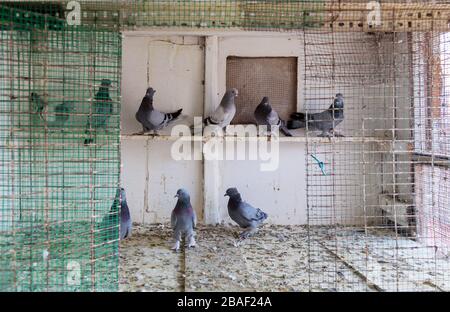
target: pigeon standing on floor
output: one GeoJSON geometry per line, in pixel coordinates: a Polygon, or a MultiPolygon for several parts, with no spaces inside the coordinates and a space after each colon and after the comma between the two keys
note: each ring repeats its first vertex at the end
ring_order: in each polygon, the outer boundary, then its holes
{"type": "Polygon", "coordinates": [[[238,90],[234,88],[227,90],[222,99],[220,104],[212,114],[212,115],[204,119],[205,126],[213,125],[217,126],[221,128],[226,128],[230,124],[236,113],[235,99],[238,95],[238,90]]]}
{"type": "Polygon", "coordinates": [[[110,117],[113,112],[113,107],[112,100],[109,94],[109,89],[111,85],[111,81],[108,79],[103,79],[100,86],[99,91],[95,94],[95,99],[92,110],[92,114],[88,118],[85,133],[87,137],[85,139],[84,144],[90,144],[94,142],[94,136],[97,130],[102,128],[106,129],[108,121],[110,117]]]}
{"type": "Polygon", "coordinates": [[[229,196],[228,207],[228,212],[231,219],[237,223],[240,227],[246,229],[240,235],[240,239],[244,239],[255,233],[264,220],[268,218],[267,214],[258,208],[255,208],[249,204],[243,201],[240,194],[236,188],[228,188],[224,196],[229,196]]]}
{"type": "Polygon", "coordinates": [[[278,114],[271,106],[269,102],[269,97],[264,97],[261,102],[256,108],[254,114],[255,119],[258,125],[267,125],[269,132],[273,126],[278,126],[280,130],[284,135],[289,136],[293,136],[286,127],[285,122],[281,119],[280,119],[278,114]]]}
{"type": "Polygon", "coordinates": [[[195,247],[196,244],[194,236],[194,229],[196,225],[196,215],[194,210],[190,202],[190,196],[188,192],[183,189],[179,189],[174,197],[179,197],[175,207],[172,212],[171,217],[171,225],[174,231],[174,237],[175,243],[172,249],[178,251],[180,247],[180,243],[182,234],[185,234],[185,239],[187,243],[187,247],[195,247]]]}
{"type": "Polygon", "coordinates": [[[47,106],[45,102],[37,93],[33,92],[30,95],[30,99],[34,111],[39,114],[40,118],[43,119],[43,118],[42,114],[45,109],[46,105],[47,106]]]}
{"type": "Polygon", "coordinates": [[[142,123],[144,133],[147,132],[152,131],[156,132],[164,128],[181,115],[182,109],[172,113],[164,113],[154,109],[153,104],[153,98],[156,91],[152,88],[148,88],[139,108],[135,116],[138,122],[142,123]]]}
{"type": "Polygon", "coordinates": [[[131,236],[132,228],[132,222],[130,213],[129,208],[127,202],[125,190],[124,188],[120,188],[120,238],[121,240],[127,238],[131,236]]]}
{"type": "MultiPolygon", "coordinates": [[[[116,225],[118,220],[116,219],[119,217],[120,230],[120,234],[119,238],[122,240],[131,236],[132,226],[131,216],[126,199],[125,188],[118,188],[116,194],[113,204],[110,209],[109,214],[103,219],[102,223],[101,228],[107,228],[112,227],[116,225]],[[120,212],[118,215],[119,210],[120,208],[120,212]]],[[[114,239],[114,231],[112,230],[107,232],[110,234],[106,237],[107,240],[114,239]]]]}
{"type": "Polygon", "coordinates": [[[335,131],[335,127],[341,123],[344,119],[344,98],[342,94],[338,93],[335,97],[333,102],[330,107],[326,110],[320,113],[315,113],[307,115],[303,113],[295,113],[291,114],[291,119],[288,123],[288,128],[291,129],[306,128],[306,122],[308,122],[308,129],[313,130],[319,130],[323,132],[318,136],[325,137],[330,137],[332,133],[336,136],[343,136],[335,131]]]}

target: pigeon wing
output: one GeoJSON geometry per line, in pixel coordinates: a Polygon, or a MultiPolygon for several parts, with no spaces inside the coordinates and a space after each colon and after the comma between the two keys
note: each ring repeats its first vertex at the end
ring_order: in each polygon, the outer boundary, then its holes
{"type": "Polygon", "coordinates": [[[150,124],[154,126],[155,127],[162,125],[165,122],[166,118],[166,114],[156,110],[152,110],[150,113],[148,120],[150,124]]]}
{"type": "Polygon", "coordinates": [[[171,218],[171,225],[173,229],[175,229],[177,222],[177,218],[175,212],[176,211],[172,211],[171,218]]]}
{"type": "Polygon", "coordinates": [[[258,221],[257,214],[257,209],[256,209],[252,206],[249,204],[245,202],[242,202],[240,206],[241,217],[245,219],[246,221],[250,222],[254,221],[258,221]]]}
{"type": "Polygon", "coordinates": [[[280,120],[278,115],[276,111],[272,110],[271,111],[268,115],[266,119],[267,119],[267,123],[270,125],[278,125],[278,124],[280,120]]]}
{"type": "Polygon", "coordinates": [[[197,222],[196,214],[194,210],[193,212],[192,218],[192,222],[193,228],[196,228],[197,222]]]}
{"type": "Polygon", "coordinates": [[[225,117],[225,112],[223,107],[221,106],[219,106],[213,113],[210,117],[211,123],[215,125],[219,125],[224,121],[225,117]]]}

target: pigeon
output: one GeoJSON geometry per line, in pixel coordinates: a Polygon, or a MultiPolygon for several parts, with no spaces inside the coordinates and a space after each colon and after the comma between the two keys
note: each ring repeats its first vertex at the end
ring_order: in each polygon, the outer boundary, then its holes
{"type": "Polygon", "coordinates": [[[172,113],[164,113],[154,109],[153,104],[153,97],[156,92],[152,87],[148,88],[139,108],[135,116],[138,122],[142,123],[144,132],[154,131],[156,135],[156,131],[163,129],[176,119],[181,115],[182,109],[172,113]]]}
{"type": "Polygon", "coordinates": [[[245,228],[245,231],[240,234],[240,239],[244,239],[257,232],[258,225],[259,227],[265,219],[269,218],[267,214],[258,208],[255,208],[249,204],[243,201],[240,194],[237,189],[233,187],[233,188],[228,188],[224,196],[229,196],[228,207],[228,211],[230,218],[238,224],[241,228],[245,228]]]}
{"type": "Polygon", "coordinates": [[[288,128],[291,129],[306,128],[306,117],[308,122],[308,129],[313,130],[319,130],[323,132],[318,136],[325,137],[330,137],[332,133],[336,136],[344,136],[334,131],[335,127],[341,123],[344,119],[344,98],[342,94],[338,93],[335,97],[333,103],[328,109],[320,113],[317,113],[305,115],[304,113],[295,113],[291,114],[291,119],[288,123],[288,128]]]}
{"type": "Polygon", "coordinates": [[[113,111],[112,99],[110,97],[109,92],[109,88],[111,85],[111,81],[108,79],[103,79],[100,86],[99,90],[96,94],[92,114],[88,118],[85,132],[87,136],[84,142],[85,145],[90,144],[94,142],[93,134],[95,134],[95,130],[102,128],[106,129],[108,121],[113,111]]]}
{"type": "Polygon", "coordinates": [[[213,125],[222,128],[226,128],[230,124],[236,113],[235,99],[238,95],[238,90],[234,88],[227,90],[222,99],[219,106],[217,108],[212,114],[212,115],[204,119],[205,126],[213,125]]]}
{"type": "MultiPolygon", "coordinates": [[[[56,126],[63,126],[68,120],[70,116],[70,113],[74,111],[74,103],[70,102],[64,102],[57,105],[54,110],[55,118],[53,121],[49,122],[49,126],[55,127],[56,126]]],[[[32,92],[30,97],[33,104],[37,113],[38,112],[42,120],[42,112],[47,105],[36,92],[32,92]]]]}
{"type": "Polygon", "coordinates": [[[45,102],[37,93],[33,92],[30,95],[30,100],[32,104],[33,108],[34,111],[39,114],[40,118],[43,119],[42,113],[47,105],[45,102]]]}
{"type": "MultiPolygon", "coordinates": [[[[105,216],[102,222],[101,227],[102,229],[111,227],[116,225],[118,221],[120,221],[120,234],[119,238],[122,240],[131,236],[132,227],[132,223],[130,213],[126,199],[125,188],[118,188],[116,194],[114,201],[107,216],[105,216]],[[120,214],[116,214],[118,213],[120,206],[120,214]],[[118,216],[120,220],[117,220],[118,216]]],[[[108,235],[104,238],[107,240],[114,239],[114,230],[108,230],[108,235]]]]}
{"type": "Polygon", "coordinates": [[[258,125],[264,125],[268,126],[268,130],[271,131],[272,126],[278,126],[282,133],[287,136],[293,136],[286,127],[285,122],[281,119],[280,119],[278,114],[271,106],[269,102],[269,97],[264,97],[261,102],[256,108],[254,114],[255,119],[258,125]]]}
{"type": "Polygon", "coordinates": [[[57,105],[54,110],[55,118],[50,124],[51,126],[60,127],[64,126],[67,121],[68,121],[70,117],[70,112],[71,114],[74,110],[74,103],[72,102],[64,102],[57,105]]]}
{"type": "Polygon", "coordinates": [[[127,203],[125,190],[124,188],[120,188],[120,239],[122,240],[131,236],[132,226],[132,222],[130,213],[129,208],[127,203]]]}
{"type": "Polygon", "coordinates": [[[171,217],[171,225],[174,231],[174,235],[175,243],[172,249],[178,251],[180,247],[180,243],[182,234],[185,234],[188,248],[195,247],[196,243],[194,237],[194,229],[196,226],[196,215],[194,210],[190,202],[190,196],[188,192],[183,189],[179,189],[174,197],[179,197],[175,207],[172,212],[171,217]]]}

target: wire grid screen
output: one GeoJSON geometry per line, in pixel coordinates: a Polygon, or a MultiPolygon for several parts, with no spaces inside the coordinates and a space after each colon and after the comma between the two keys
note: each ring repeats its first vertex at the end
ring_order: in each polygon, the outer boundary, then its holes
{"type": "MultiPolygon", "coordinates": [[[[448,100],[448,33],[430,32],[405,33],[409,28],[429,30],[448,22],[448,16],[437,10],[422,15],[423,2],[415,8],[421,15],[409,22],[402,21],[401,11],[383,13],[383,25],[387,25],[388,32],[358,32],[369,27],[366,23],[353,23],[358,15],[364,21],[368,12],[349,9],[340,1],[83,1],[82,23],[112,28],[159,27],[223,27],[245,29],[299,30],[304,50],[304,73],[296,73],[305,79],[303,99],[299,109],[311,114],[327,109],[338,91],[344,95],[345,119],[336,128],[345,138],[318,139],[317,132],[307,128],[306,137],[309,289],[313,291],[333,290],[388,291],[429,291],[450,290],[448,211],[449,122],[448,100]],[[342,12],[328,12],[325,6],[338,3],[342,12]],[[334,19],[343,19],[335,25],[323,24],[334,19]],[[340,25],[348,31],[339,34],[340,25]]],[[[77,237],[78,258],[86,259],[81,268],[87,268],[85,289],[93,289],[100,279],[97,275],[101,256],[97,258],[92,243],[100,233],[107,234],[101,225],[110,208],[115,193],[113,187],[96,187],[94,192],[91,186],[107,176],[95,159],[108,163],[100,153],[106,132],[98,131],[96,141],[87,148],[79,146],[86,132],[87,110],[71,114],[68,123],[79,124],[62,140],[65,150],[60,155],[65,161],[55,165],[56,148],[50,149],[56,137],[50,125],[57,117],[56,106],[68,96],[47,90],[57,82],[49,79],[51,60],[60,57],[44,44],[53,40],[51,31],[38,29],[34,32],[5,30],[9,23],[2,25],[1,66],[6,87],[1,94],[5,114],[1,114],[2,133],[1,174],[8,178],[2,184],[2,240],[1,285],[13,285],[14,289],[37,290],[65,284],[61,272],[76,267],[76,263],[60,265],[50,247],[57,238],[49,228],[56,225],[71,229],[57,237],[64,242],[70,237],[77,237]],[[41,114],[31,107],[29,96],[35,89],[42,93],[47,104],[41,114]],[[47,206],[48,200],[60,199],[58,211],[47,206]],[[69,153],[68,140],[78,148],[75,156],[69,153]],[[72,188],[61,189],[55,181],[57,177],[72,188]],[[70,160],[77,164],[77,170],[70,171],[70,160]],[[85,159],[86,150],[90,150],[88,163],[85,159]],[[92,180],[83,183],[86,174],[92,180]],[[37,79],[21,79],[32,75],[37,79]],[[48,174],[57,168],[60,173],[48,174]]],[[[80,75],[89,75],[77,89],[88,90],[87,98],[91,100],[103,77],[93,76],[90,64],[80,75]]],[[[79,97],[80,103],[92,112],[92,101],[74,91],[79,97]]],[[[83,65],[97,58],[85,51],[83,65]]],[[[62,254],[73,255],[70,245],[63,244],[62,254]]],[[[118,101],[118,90],[110,89],[113,102],[118,101]]],[[[96,246],[115,245],[115,240],[102,241],[96,246]]],[[[109,73],[113,67],[94,72],[109,73]]],[[[94,54],[104,60],[104,51],[94,54]]],[[[112,149],[117,142],[113,140],[107,146],[112,149]]],[[[112,127],[114,113],[107,124],[112,127]]],[[[354,1],[365,5],[368,1],[354,1]]]]}
{"type": "Polygon", "coordinates": [[[264,58],[256,57],[252,58],[248,57],[228,57],[226,69],[226,85],[227,89],[236,87],[239,91],[239,95],[235,100],[237,108],[236,114],[232,122],[234,124],[250,124],[255,123],[254,112],[264,96],[268,96],[270,104],[283,120],[287,120],[292,112],[296,112],[297,92],[297,58],[293,57],[270,57],[264,58]]]}
{"type": "Polygon", "coordinates": [[[357,33],[326,33],[306,31],[302,38],[305,45],[305,89],[303,109],[308,115],[328,110],[336,93],[344,94],[344,120],[334,129],[345,137],[333,137],[325,142],[317,137],[319,133],[308,125],[306,133],[307,141],[307,193],[309,236],[309,268],[310,290],[405,291],[441,291],[450,289],[448,194],[449,136],[447,95],[448,49],[448,33],[394,33],[377,35],[357,33]],[[323,253],[332,255],[336,261],[323,262],[323,253]],[[320,169],[319,162],[324,162],[324,170],[320,169]]]}
{"type": "Polygon", "coordinates": [[[59,19],[46,15],[0,6],[0,147],[0,194],[2,201],[0,208],[0,290],[7,291],[91,291],[118,290],[118,201],[114,201],[119,180],[120,160],[119,148],[120,80],[120,63],[121,37],[115,33],[84,28],[69,27],[59,19]],[[112,83],[102,93],[98,92],[105,78],[112,83]]]}
{"type": "Polygon", "coordinates": [[[306,27],[319,27],[326,15],[325,10],[325,0],[288,0],[266,1],[245,1],[241,0],[229,1],[225,0],[203,1],[190,1],[186,0],[172,1],[122,0],[103,1],[81,0],[80,2],[86,12],[83,16],[84,22],[104,27],[132,29],[138,27],[183,27],[216,28],[243,28],[251,30],[264,29],[284,29],[288,30],[306,27]]]}
{"type": "MultiPolygon", "coordinates": [[[[365,31],[370,32],[375,26],[365,23],[368,12],[371,10],[367,0],[354,0],[350,1],[332,0],[258,0],[254,1],[242,0],[217,0],[207,1],[185,0],[163,1],[133,0],[79,0],[81,7],[81,24],[86,25],[94,25],[101,28],[129,30],[140,28],[164,28],[168,27],[205,29],[210,28],[230,28],[250,30],[285,31],[292,31],[308,29],[320,29],[328,31],[365,31]]],[[[422,31],[424,26],[429,29],[448,28],[448,1],[398,0],[392,0],[387,2],[379,2],[385,9],[382,15],[382,30],[391,32],[393,27],[397,31],[422,31]]],[[[41,1],[27,1],[5,0],[4,3],[18,7],[32,7],[35,12],[48,12],[48,8],[42,8],[51,2],[52,6],[51,13],[58,17],[65,16],[72,10],[67,8],[68,2],[63,0],[41,1]]]]}

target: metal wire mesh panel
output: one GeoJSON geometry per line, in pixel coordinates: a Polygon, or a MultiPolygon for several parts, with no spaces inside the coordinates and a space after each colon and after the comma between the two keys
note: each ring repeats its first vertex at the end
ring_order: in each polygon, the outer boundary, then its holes
{"type": "Polygon", "coordinates": [[[448,260],[449,239],[447,211],[448,191],[445,165],[449,164],[446,146],[448,145],[448,112],[445,94],[448,64],[447,33],[426,33],[414,34],[400,33],[382,34],[327,33],[309,31],[304,34],[306,75],[305,110],[307,117],[328,110],[335,95],[342,92],[344,99],[344,119],[334,128],[346,137],[337,137],[332,133],[328,143],[321,141],[312,121],[307,124],[307,184],[309,241],[310,289],[377,291],[433,291],[448,290],[450,286],[448,275],[450,264],[448,260]],[[323,252],[333,255],[337,261],[323,264],[320,256],[323,252]],[[354,274],[348,276],[343,268],[350,269],[354,274]],[[361,44],[342,44],[359,40],[361,44]],[[367,59],[363,54],[371,54],[367,59]]]}
{"type": "Polygon", "coordinates": [[[237,88],[240,94],[236,100],[237,111],[232,123],[235,124],[244,124],[255,123],[254,116],[254,112],[264,96],[268,96],[272,106],[284,120],[288,119],[290,114],[296,110],[297,92],[297,58],[293,57],[269,58],[227,57],[227,67],[226,82],[227,88],[237,88]]]}
{"type": "MultiPolygon", "coordinates": [[[[176,54],[183,54],[182,46],[205,41],[205,73],[212,81],[205,81],[205,99],[211,100],[223,73],[209,72],[225,61],[222,36],[229,38],[247,32],[236,43],[246,47],[244,57],[227,55],[226,88],[239,88],[235,124],[254,123],[253,113],[263,96],[269,96],[273,107],[283,119],[289,119],[291,113],[300,109],[304,128],[281,141],[297,157],[305,157],[306,182],[305,198],[302,191],[267,183],[277,194],[291,195],[293,206],[276,203],[271,208],[306,211],[306,225],[303,215],[286,229],[298,254],[278,254],[298,276],[287,282],[297,289],[315,291],[450,291],[450,184],[450,79],[450,4],[446,1],[382,1],[379,26],[368,23],[367,1],[280,0],[276,1],[135,1],[128,0],[81,1],[81,27],[68,27],[66,18],[69,11],[62,0],[49,3],[10,1],[0,7],[0,242],[0,290],[36,291],[51,290],[117,290],[119,171],[121,38],[114,30],[144,30],[149,33],[156,28],[173,28],[168,32],[158,30],[157,41],[173,40],[174,54],[154,53],[172,64],[176,54]],[[248,42],[285,40],[291,43],[276,49],[291,57],[264,57],[264,49],[259,49],[253,58],[247,55],[248,42]],[[290,31],[289,37],[278,38],[266,31],[290,31]],[[336,110],[336,103],[341,97],[345,108],[336,110]],[[229,28],[230,32],[211,30],[205,28],[229,28]],[[215,40],[192,39],[197,35],[215,40]],[[263,30],[255,36],[248,30],[263,30]]],[[[204,182],[204,216],[219,207],[211,189],[225,180],[222,165],[206,163],[203,173],[218,175],[211,186],[204,182]]],[[[272,264],[262,269],[240,254],[241,265],[250,264],[269,289],[277,282],[281,286],[289,274],[271,274],[272,264]]],[[[180,279],[182,287],[186,289],[186,272],[195,272],[195,261],[202,258],[200,252],[180,262],[187,268],[180,279]]],[[[264,190],[251,182],[260,178],[258,173],[250,175],[246,165],[242,169],[253,194],[264,190]]],[[[145,55],[147,81],[151,81],[150,63],[165,63],[152,60],[147,51],[145,55]]],[[[278,234],[272,243],[278,246],[287,240],[278,234]]],[[[158,171],[164,171],[164,157],[160,157],[158,171]]],[[[269,253],[265,247],[258,256],[264,259],[269,253]]],[[[235,287],[242,282],[231,274],[235,287]]],[[[158,248],[157,255],[163,259],[167,255],[158,248]]],[[[202,275],[202,285],[212,286],[202,275]]],[[[282,180],[278,171],[273,181],[282,180]]],[[[131,113],[125,119],[136,121],[131,113]]],[[[142,201],[149,197],[147,187],[142,201]]],[[[138,42],[143,31],[133,38],[138,42]]],[[[160,184],[167,187],[165,176],[160,184]]]]}
{"type": "Polygon", "coordinates": [[[134,1],[127,0],[101,1],[82,0],[83,5],[90,12],[84,17],[87,22],[105,26],[130,28],[135,27],[190,27],[213,28],[223,28],[238,27],[250,29],[270,29],[274,28],[291,29],[306,27],[318,27],[324,18],[323,13],[325,1],[321,0],[290,0],[268,1],[227,1],[223,0],[205,1],[148,1],[144,0],[134,1]]]}
{"type": "Polygon", "coordinates": [[[2,201],[0,212],[0,252],[1,256],[0,289],[18,291],[57,291],[116,290],[118,278],[118,202],[115,198],[119,179],[120,157],[119,153],[120,71],[121,37],[116,33],[85,28],[68,27],[64,20],[0,5],[0,194],[2,201]]]}

